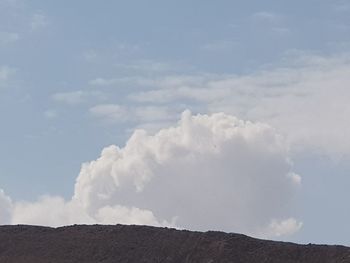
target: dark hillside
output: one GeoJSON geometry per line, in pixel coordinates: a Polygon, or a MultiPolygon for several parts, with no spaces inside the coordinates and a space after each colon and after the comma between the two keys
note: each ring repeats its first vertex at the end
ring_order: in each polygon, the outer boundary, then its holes
{"type": "Polygon", "coordinates": [[[0,262],[27,263],[50,263],[81,262],[85,263],[94,262],[135,262],[139,263],[146,262],[198,262],[202,263],[227,262],[272,263],[276,262],[283,263],[302,262],[317,263],[341,263],[350,262],[350,248],[339,246],[313,245],[300,245],[296,244],[261,240],[238,234],[230,234],[219,232],[209,232],[203,233],[145,226],[126,226],[122,225],[108,226],[95,225],[91,226],[79,225],[67,227],[55,228],[28,226],[0,226],[0,262]]]}

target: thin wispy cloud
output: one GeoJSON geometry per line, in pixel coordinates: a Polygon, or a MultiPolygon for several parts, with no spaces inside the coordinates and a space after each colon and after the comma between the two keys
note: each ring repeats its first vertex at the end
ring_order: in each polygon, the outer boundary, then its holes
{"type": "Polygon", "coordinates": [[[274,13],[272,12],[262,11],[260,12],[255,13],[250,17],[254,20],[258,22],[268,22],[272,24],[280,23],[283,16],[279,14],[274,13]]]}
{"type": "Polygon", "coordinates": [[[0,69],[0,80],[5,81],[9,79],[11,75],[13,75],[14,74],[16,70],[10,67],[6,66],[1,66],[0,69]]]}
{"type": "Polygon", "coordinates": [[[14,67],[4,66],[0,66],[0,88],[10,87],[8,86],[11,81],[13,81],[15,73],[16,73],[17,69],[13,68],[14,67]]]}
{"type": "Polygon", "coordinates": [[[129,119],[129,113],[125,107],[115,104],[100,104],[102,105],[97,105],[89,109],[90,113],[94,116],[103,120],[107,122],[112,122],[110,123],[117,122],[123,122],[129,119]]]}
{"type": "Polygon", "coordinates": [[[85,61],[89,62],[93,62],[97,60],[99,56],[98,52],[95,50],[92,49],[84,51],[82,55],[85,60],[85,61]]]}
{"type": "Polygon", "coordinates": [[[17,33],[12,32],[0,31],[0,45],[7,45],[15,42],[19,40],[20,39],[20,35],[17,33]]]}
{"type": "Polygon", "coordinates": [[[49,109],[50,110],[47,110],[44,112],[44,116],[48,119],[55,119],[58,115],[57,111],[49,109]]]}
{"type": "Polygon", "coordinates": [[[236,48],[240,43],[238,42],[240,41],[234,41],[225,40],[221,41],[217,41],[208,43],[203,45],[201,48],[204,51],[229,51],[236,48]]]}
{"type": "Polygon", "coordinates": [[[128,122],[136,124],[141,125],[141,126],[148,123],[156,123],[164,121],[173,121],[176,115],[175,111],[163,106],[126,106],[115,104],[99,104],[89,109],[90,114],[95,117],[107,123],[112,124],[117,124],[123,122],[128,122]]]}
{"type": "Polygon", "coordinates": [[[90,81],[89,80],[89,85],[98,86],[110,86],[115,85],[123,81],[123,79],[113,79],[101,78],[102,77],[94,79],[90,81]]]}
{"type": "Polygon", "coordinates": [[[57,102],[66,104],[71,105],[78,105],[87,102],[103,100],[105,99],[105,95],[103,92],[97,91],[91,91],[78,90],[74,91],[64,92],[59,92],[52,95],[52,99],[57,102]]]}
{"type": "Polygon", "coordinates": [[[344,95],[348,93],[347,88],[349,81],[349,64],[347,56],[331,57],[301,57],[295,66],[279,68],[244,76],[216,75],[204,75],[195,83],[196,78],[177,76],[177,82],[173,81],[174,85],[169,85],[166,79],[154,80],[156,89],[150,89],[128,95],[130,99],[137,102],[158,103],[156,104],[171,103],[188,99],[200,105],[202,110],[208,110],[212,112],[222,111],[232,113],[249,119],[266,121],[284,133],[290,138],[293,145],[313,148],[318,146],[330,154],[350,154],[350,145],[344,144],[343,139],[349,128],[347,124],[346,117],[350,109],[344,95]],[[326,127],[322,126],[325,121],[333,124],[326,127]],[[328,101],[337,101],[337,104],[329,104],[328,101]],[[186,78],[192,80],[186,82],[186,78]]]}
{"type": "Polygon", "coordinates": [[[32,16],[30,24],[30,27],[32,31],[36,31],[44,28],[48,26],[49,22],[49,21],[46,15],[42,13],[37,13],[32,16]]]}

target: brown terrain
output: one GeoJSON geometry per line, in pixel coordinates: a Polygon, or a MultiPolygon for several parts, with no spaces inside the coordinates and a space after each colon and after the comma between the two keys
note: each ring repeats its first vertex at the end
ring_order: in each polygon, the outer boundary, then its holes
{"type": "Polygon", "coordinates": [[[219,232],[197,232],[145,226],[134,226],[116,225],[112,226],[92,225],[79,225],[55,228],[18,225],[20,226],[0,226],[0,262],[27,263],[53,263],[80,262],[84,263],[95,262],[135,262],[139,263],[154,262],[198,262],[202,263],[227,262],[272,263],[276,262],[283,263],[302,262],[315,263],[341,263],[350,262],[350,248],[342,246],[314,245],[304,245],[255,239],[244,235],[219,232]]]}

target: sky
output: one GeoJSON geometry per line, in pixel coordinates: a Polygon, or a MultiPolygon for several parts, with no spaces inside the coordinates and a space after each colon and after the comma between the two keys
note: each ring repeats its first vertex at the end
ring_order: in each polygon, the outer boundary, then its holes
{"type": "Polygon", "coordinates": [[[0,224],[33,224],[57,226],[79,223],[124,224],[145,224],[205,231],[210,229],[248,234],[257,237],[304,243],[324,243],[350,245],[350,190],[350,121],[350,88],[350,2],[337,0],[277,1],[196,0],[104,1],[0,0],[0,190],[0,224]]]}

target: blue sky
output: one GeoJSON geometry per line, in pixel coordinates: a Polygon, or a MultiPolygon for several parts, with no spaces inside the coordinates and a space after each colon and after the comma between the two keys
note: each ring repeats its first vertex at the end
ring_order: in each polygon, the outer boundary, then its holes
{"type": "Polygon", "coordinates": [[[284,239],[298,242],[337,243],[350,245],[349,232],[350,211],[347,204],[350,197],[348,189],[350,167],[348,163],[350,150],[348,135],[350,131],[348,102],[350,77],[350,4],[346,1],[180,1],[52,1],[0,0],[0,188],[15,202],[35,202],[41,195],[60,196],[67,200],[74,194],[74,185],[82,164],[96,159],[103,148],[113,144],[123,147],[135,129],[142,128],[152,133],[176,124],[184,110],[189,109],[194,114],[212,114],[220,111],[244,120],[268,124],[286,139],[294,172],[302,177],[302,182],[294,197],[294,203],[288,211],[304,225],[300,230],[284,239]]]}

